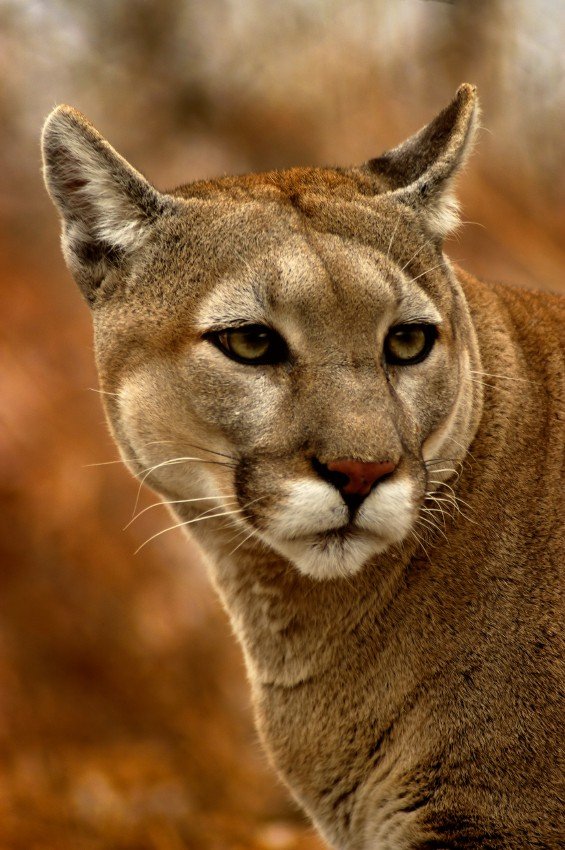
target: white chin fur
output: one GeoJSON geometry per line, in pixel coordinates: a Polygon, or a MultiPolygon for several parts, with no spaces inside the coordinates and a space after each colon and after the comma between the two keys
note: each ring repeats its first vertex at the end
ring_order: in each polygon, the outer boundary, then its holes
{"type": "Polygon", "coordinates": [[[322,580],[354,575],[371,558],[404,539],[411,529],[415,516],[413,483],[407,478],[384,481],[366,499],[358,513],[354,531],[349,535],[339,536],[331,532],[347,524],[348,511],[337,490],[324,482],[308,481],[292,482],[283,505],[271,521],[267,533],[262,536],[273,548],[293,563],[300,572],[313,578],[322,580]]]}
{"type": "Polygon", "coordinates": [[[388,548],[389,544],[383,541],[382,543],[374,539],[356,537],[334,538],[330,537],[313,540],[307,540],[269,541],[271,546],[290,561],[302,574],[318,580],[323,580],[349,577],[357,573],[370,558],[388,548]]]}

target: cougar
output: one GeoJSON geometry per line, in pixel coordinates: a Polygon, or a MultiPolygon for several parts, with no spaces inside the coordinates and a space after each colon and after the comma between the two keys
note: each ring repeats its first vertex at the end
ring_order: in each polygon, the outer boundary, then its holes
{"type": "Polygon", "coordinates": [[[43,137],[45,183],[61,217],[64,258],[92,311],[97,363],[109,425],[129,469],[161,496],[176,518],[198,540],[244,653],[261,740],[277,770],[327,842],[340,850],[452,848],[562,848],[559,757],[562,705],[559,701],[560,648],[557,629],[563,538],[560,522],[562,463],[563,304],[557,296],[481,282],[452,264],[443,253],[443,238],[458,222],[452,184],[472,144],[477,114],[476,89],[464,83],[448,106],[409,140],[356,168],[299,168],[200,181],[166,192],[158,191],[110,146],[77,110],[61,105],[46,120],[43,137]]]}

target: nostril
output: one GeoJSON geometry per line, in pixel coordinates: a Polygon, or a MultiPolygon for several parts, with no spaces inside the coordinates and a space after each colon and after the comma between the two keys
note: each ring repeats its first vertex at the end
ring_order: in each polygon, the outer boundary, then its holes
{"type": "Polygon", "coordinates": [[[344,493],[366,496],[377,482],[394,471],[396,465],[390,461],[378,462],[365,462],[347,459],[328,462],[327,466],[331,473],[344,474],[348,479],[347,484],[341,488],[344,493]]]}
{"type": "Polygon", "coordinates": [[[324,464],[314,457],[312,461],[313,467],[322,478],[336,487],[347,501],[346,496],[355,498],[355,502],[368,495],[377,482],[390,475],[396,469],[396,463],[391,461],[373,462],[365,462],[352,459],[337,459],[324,464]]]}
{"type": "Polygon", "coordinates": [[[337,470],[331,470],[328,465],[322,463],[316,458],[312,458],[312,465],[314,469],[321,478],[334,486],[340,491],[348,485],[349,481],[348,475],[344,472],[337,470]]]}

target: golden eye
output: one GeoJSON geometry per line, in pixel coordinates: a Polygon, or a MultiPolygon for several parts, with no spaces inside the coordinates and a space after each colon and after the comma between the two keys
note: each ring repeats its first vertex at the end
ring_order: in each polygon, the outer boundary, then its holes
{"type": "Polygon", "coordinates": [[[238,361],[251,364],[270,363],[280,362],[286,355],[286,349],[282,338],[275,332],[266,326],[258,325],[247,325],[239,328],[227,329],[216,334],[210,335],[213,342],[227,355],[238,361]]]}
{"type": "Polygon", "coordinates": [[[434,325],[421,323],[410,323],[396,326],[390,329],[385,340],[384,348],[385,358],[388,363],[394,365],[410,365],[420,362],[426,358],[430,352],[437,337],[437,329],[434,325]]]}

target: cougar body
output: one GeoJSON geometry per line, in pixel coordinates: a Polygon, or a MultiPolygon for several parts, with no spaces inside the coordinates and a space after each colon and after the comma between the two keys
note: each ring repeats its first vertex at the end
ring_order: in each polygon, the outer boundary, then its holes
{"type": "Polygon", "coordinates": [[[48,117],[43,136],[46,184],[62,216],[64,256],[93,311],[98,369],[110,426],[130,470],[157,491],[200,543],[245,655],[260,735],[275,767],[330,844],[340,850],[562,847],[563,843],[559,743],[562,729],[559,573],[563,560],[562,504],[563,440],[563,305],[558,296],[482,283],[449,263],[441,241],[457,220],[450,185],[472,141],[476,111],[476,90],[464,84],[451,104],[407,142],[362,166],[348,169],[296,169],[193,183],[168,193],[159,192],[115,152],[77,111],[61,106],[48,117]]]}

